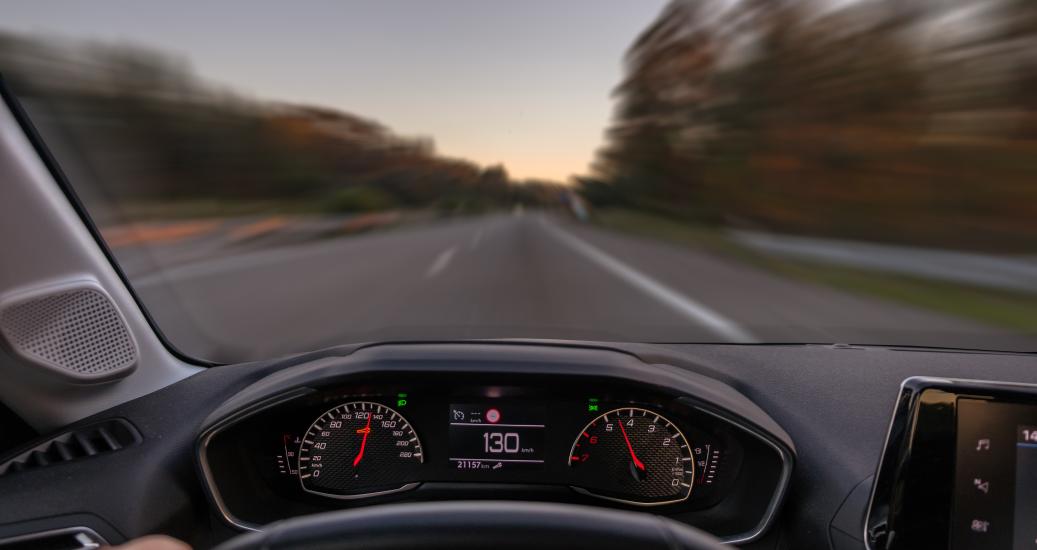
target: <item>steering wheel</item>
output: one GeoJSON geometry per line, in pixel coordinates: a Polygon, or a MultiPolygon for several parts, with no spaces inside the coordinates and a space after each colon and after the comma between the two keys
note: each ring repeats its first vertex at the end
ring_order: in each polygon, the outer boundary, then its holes
{"type": "Polygon", "coordinates": [[[548,548],[643,549],[721,550],[727,548],[712,536],[689,526],[656,515],[565,504],[507,501],[446,501],[436,502],[394,504],[316,514],[272,523],[262,531],[240,535],[218,546],[216,550],[339,549],[357,549],[394,550],[408,548],[479,549],[548,548]]]}

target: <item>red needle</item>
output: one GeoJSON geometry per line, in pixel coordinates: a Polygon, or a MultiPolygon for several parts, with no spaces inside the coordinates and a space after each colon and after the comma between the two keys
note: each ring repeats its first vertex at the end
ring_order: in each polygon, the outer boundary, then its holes
{"type": "Polygon", "coordinates": [[[645,471],[645,467],[643,463],[638,459],[633,449],[624,427],[621,419],[617,418],[620,428],[629,451],[632,459],[635,466],[642,471],[645,471]]]}
{"type": "Polygon", "coordinates": [[[359,464],[363,457],[366,445],[367,438],[371,431],[370,427],[372,414],[369,413],[366,426],[362,429],[358,429],[356,433],[362,433],[363,437],[360,449],[358,453],[353,462],[353,466],[355,467],[359,464]]]}

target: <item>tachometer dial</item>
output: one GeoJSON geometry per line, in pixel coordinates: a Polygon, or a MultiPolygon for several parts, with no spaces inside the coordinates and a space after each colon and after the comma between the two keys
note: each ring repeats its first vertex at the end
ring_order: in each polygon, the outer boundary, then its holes
{"type": "Polygon", "coordinates": [[[691,492],[695,477],[690,445],[676,425],[657,413],[639,408],[629,407],[609,411],[592,420],[578,435],[573,445],[568,462],[572,472],[573,486],[582,492],[609,499],[640,505],[657,505],[673,503],[687,499],[691,492]]]}
{"type": "Polygon", "coordinates": [[[358,401],[340,405],[322,414],[305,433],[298,455],[298,473],[303,489],[312,493],[341,498],[350,498],[405,489],[413,486],[417,472],[417,466],[423,462],[422,447],[417,435],[406,420],[394,410],[378,403],[358,401]]]}

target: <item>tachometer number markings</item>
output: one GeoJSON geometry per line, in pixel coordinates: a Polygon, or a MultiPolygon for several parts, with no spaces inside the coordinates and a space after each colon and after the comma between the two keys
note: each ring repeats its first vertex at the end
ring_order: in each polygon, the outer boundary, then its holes
{"type": "Polygon", "coordinates": [[[583,492],[602,497],[636,504],[651,505],[679,502],[689,497],[696,478],[696,467],[689,444],[677,426],[658,413],[635,407],[627,407],[609,411],[592,420],[577,436],[567,461],[572,470],[574,487],[583,492]]]}

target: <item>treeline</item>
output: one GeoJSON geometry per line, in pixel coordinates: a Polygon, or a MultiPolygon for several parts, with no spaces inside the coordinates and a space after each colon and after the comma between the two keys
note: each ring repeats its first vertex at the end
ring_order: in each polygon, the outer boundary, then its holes
{"type": "Polygon", "coordinates": [[[61,149],[60,159],[77,178],[90,178],[90,188],[121,201],[218,201],[283,200],[338,212],[367,211],[394,208],[437,208],[450,212],[470,212],[520,203],[533,204],[555,199],[556,191],[550,182],[513,182],[503,166],[481,167],[471,162],[437,155],[431,139],[400,137],[379,123],[344,112],[311,106],[274,103],[247,98],[196,78],[187,63],[159,52],[135,46],[48,42],[35,38],[0,34],[0,71],[25,105],[53,147],[61,149]]]}
{"type": "Polygon", "coordinates": [[[1037,227],[1037,1],[1014,0],[855,2],[837,10],[823,2],[674,0],[627,51],[625,80],[616,88],[617,110],[592,175],[581,179],[583,193],[593,204],[632,207],[699,223],[820,235],[982,249],[1033,251],[1037,227]]]}

